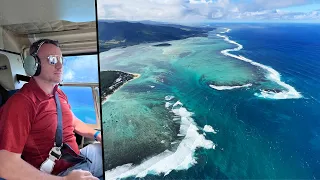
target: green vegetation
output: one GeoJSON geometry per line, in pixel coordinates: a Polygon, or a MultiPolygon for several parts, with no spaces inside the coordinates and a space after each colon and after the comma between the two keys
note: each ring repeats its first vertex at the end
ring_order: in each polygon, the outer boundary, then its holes
{"type": "Polygon", "coordinates": [[[204,28],[190,27],[178,25],[161,24],[157,25],[153,25],[140,23],[122,22],[118,22],[98,21],[99,36],[99,40],[100,52],[106,51],[118,47],[125,47],[135,45],[142,43],[161,42],[173,40],[177,40],[192,37],[207,36],[208,32],[213,30],[215,28],[204,28]]]}
{"type": "Polygon", "coordinates": [[[121,86],[126,82],[134,78],[135,76],[136,75],[126,73],[119,71],[103,71],[101,72],[100,73],[101,92],[102,96],[101,94],[102,99],[111,94],[117,89],[121,86]]]}

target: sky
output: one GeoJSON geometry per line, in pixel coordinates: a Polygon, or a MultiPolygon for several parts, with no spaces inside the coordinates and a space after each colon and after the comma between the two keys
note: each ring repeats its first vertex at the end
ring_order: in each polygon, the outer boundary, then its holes
{"type": "Polygon", "coordinates": [[[166,22],[226,22],[309,22],[316,23],[320,22],[320,0],[97,0],[98,19],[120,20],[133,21],[148,20],[166,22]]]}
{"type": "Polygon", "coordinates": [[[96,21],[95,0],[67,0],[69,1],[63,0],[56,0],[56,4],[60,7],[58,7],[60,11],[59,11],[61,19],[74,22],[79,22],[96,21]]]}
{"type": "Polygon", "coordinates": [[[97,83],[98,81],[98,59],[97,55],[83,55],[81,56],[72,56],[64,57],[65,59],[64,69],[63,82],[73,82],[78,83],[82,82],[97,83]]]}

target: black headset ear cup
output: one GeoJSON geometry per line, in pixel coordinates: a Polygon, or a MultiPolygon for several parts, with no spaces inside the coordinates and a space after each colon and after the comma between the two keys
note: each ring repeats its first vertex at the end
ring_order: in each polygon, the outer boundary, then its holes
{"type": "Polygon", "coordinates": [[[41,71],[41,61],[40,60],[36,55],[35,58],[37,62],[37,68],[35,73],[34,76],[36,76],[40,75],[41,71]]]}

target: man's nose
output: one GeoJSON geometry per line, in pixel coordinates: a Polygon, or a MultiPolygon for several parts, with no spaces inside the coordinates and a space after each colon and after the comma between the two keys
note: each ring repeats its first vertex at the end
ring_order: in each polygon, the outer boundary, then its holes
{"type": "Polygon", "coordinates": [[[61,69],[63,66],[62,62],[60,61],[58,61],[55,65],[55,66],[57,69],[61,69]]]}

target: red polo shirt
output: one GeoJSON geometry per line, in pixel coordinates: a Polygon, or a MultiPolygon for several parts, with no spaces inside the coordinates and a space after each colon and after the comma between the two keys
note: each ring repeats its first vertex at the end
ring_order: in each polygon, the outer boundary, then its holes
{"type": "MultiPolygon", "coordinates": [[[[48,95],[41,89],[32,77],[29,82],[22,87],[19,91],[12,96],[0,110],[0,150],[5,150],[16,153],[22,154],[24,160],[40,170],[40,165],[47,159],[49,151],[50,151],[54,144],[57,124],[57,117],[56,104],[53,95],[48,95]]],[[[57,91],[59,95],[61,105],[63,120],[63,142],[68,144],[74,149],[76,153],[80,153],[74,133],[74,129],[72,125],[73,118],[70,106],[66,96],[58,87],[57,91]]],[[[58,160],[52,173],[53,174],[57,174],[73,165],[62,160],[58,160]]]]}

